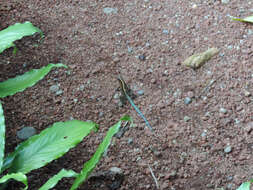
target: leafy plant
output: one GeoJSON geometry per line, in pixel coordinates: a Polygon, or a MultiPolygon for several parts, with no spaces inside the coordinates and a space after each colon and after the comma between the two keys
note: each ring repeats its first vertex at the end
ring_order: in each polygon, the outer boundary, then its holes
{"type": "Polygon", "coordinates": [[[236,190],[250,190],[250,186],[252,182],[253,184],[253,178],[252,180],[242,183],[238,189],[236,190]]]}
{"type": "Polygon", "coordinates": [[[23,23],[17,23],[13,25],[12,25],[5,29],[1,31],[0,32],[0,53],[1,53],[6,49],[10,48],[11,47],[15,47],[15,45],[13,42],[22,38],[25,36],[33,35],[34,33],[39,32],[42,38],[43,36],[43,35],[42,31],[38,28],[32,25],[33,24],[29,22],[25,22],[23,23]]]}
{"type": "MultiPolygon", "coordinates": [[[[16,150],[4,157],[5,139],[5,120],[1,100],[0,102],[0,174],[8,170],[8,173],[0,178],[0,189],[6,188],[8,181],[12,179],[21,182],[26,186],[22,189],[28,189],[27,175],[26,174],[33,170],[37,169],[62,156],[71,148],[77,145],[86,136],[92,131],[98,131],[98,125],[92,122],[85,122],[77,120],[73,120],[62,122],[58,122],[47,128],[37,135],[31,137],[17,146],[16,150]]],[[[102,155],[109,145],[114,134],[119,131],[122,121],[131,121],[130,117],[126,116],[110,128],[106,136],[91,159],[85,163],[81,173],[79,174],[71,170],[67,170],[63,169],[57,174],[48,180],[39,190],[47,190],[53,187],[64,177],[74,177],[76,178],[71,188],[73,190],[77,189],[87,178],[101,158],[102,155]]],[[[47,75],[53,67],[67,67],[62,64],[49,64],[47,66],[29,71],[22,75],[17,76],[0,83],[0,98],[12,95],[18,92],[22,92],[27,88],[32,86],[47,75]]],[[[0,53],[6,49],[15,46],[13,42],[25,36],[34,34],[36,32],[40,32],[41,36],[43,36],[41,30],[35,27],[30,22],[26,22],[22,24],[18,23],[4,30],[0,31],[0,53]]]]}
{"type": "Polygon", "coordinates": [[[244,22],[253,23],[253,15],[251,16],[249,16],[242,19],[240,18],[231,18],[234,20],[244,22]]]}

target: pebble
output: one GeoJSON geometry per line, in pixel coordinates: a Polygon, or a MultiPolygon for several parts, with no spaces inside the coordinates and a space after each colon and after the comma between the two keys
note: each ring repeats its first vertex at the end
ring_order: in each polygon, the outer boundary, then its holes
{"type": "Polygon", "coordinates": [[[191,103],[192,101],[193,100],[189,97],[187,97],[184,99],[184,103],[187,105],[191,103]]]}
{"type": "Polygon", "coordinates": [[[36,129],[32,127],[25,127],[23,128],[17,132],[17,137],[22,140],[25,140],[32,136],[36,134],[36,129]]]}
{"type": "Polygon", "coordinates": [[[191,120],[192,119],[188,116],[184,116],[184,121],[187,122],[191,120]]]}
{"type": "Polygon", "coordinates": [[[118,9],[116,8],[107,7],[103,9],[103,12],[106,14],[116,14],[118,11],[118,9]]]}
{"type": "Polygon", "coordinates": [[[230,0],[221,0],[222,4],[228,4],[230,0]]]}
{"type": "Polygon", "coordinates": [[[139,90],[138,89],[137,94],[140,96],[144,95],[144,90],[139,90]]]}
{"type": "Polygon", "coordinates": [[[145,55],[139,55],[138,57],[141,61],[145,61],[146,58],[145,55]]]}
{"type": "Polygon", "coordinates": [[[247,97],[251,96],[251,93],[249,91],[245,90],[244,91],[244,95],[247,97]]]}
{"type": "Polygon", "coordinates": [[[48,89],[52,92],[56,92],[60,89],[59,86],[60,85],[53,85],[48,89]]]}
{"type": "Polygon", "coordinates": [[[80,85],[79,90],[82,91],[84,90],[85,86],[84,85],[80,85]]]}
{"type": "Polygon", "coordinates": [[[128,53],[132,53],[133,52],[133,48],[129,47],[127,47],[128,49],[128,53]]]}
{"type": "Polygon", "coordinates": [[[220,110],[220,113],[222,113],[226,114],[227,112],[228,111],[224,108],[220,108],[219,112],[220,110]]]}
{"type": "Polygon", "coordinates": [[[63,92],[61,89],[57,91],[56,94],[57,95],[61,95],[63,92]]]}
{"type": "Polygon", "coordinates": [[[164,29],[162,33],[168,35],[169,33],[169,31],[165,29],[164,29]]]}
{"type": "Polygon", "coordinates": [[[122,169],[117,167],[111,167],[109,170],[110,172],[118,174],[122,174],[122,169]]]}
{"type": "Polygon", "coordinates": [[[232,147],[228,145],[228,146],[225,147],[224,150],[225,153],[230,153],[232,151],[232,147]]]}
{"type": "Polygon", "coordinates": [[[131,138],[129,138],[127,143],[130,145],[134,144],[133,143],[133,139],[131,138]]]}
{"type": "Polygon", "coordinates": [[[154,151],[154,155],[157,157],[162,157],[162,153],[159,151],[154,151]]]}

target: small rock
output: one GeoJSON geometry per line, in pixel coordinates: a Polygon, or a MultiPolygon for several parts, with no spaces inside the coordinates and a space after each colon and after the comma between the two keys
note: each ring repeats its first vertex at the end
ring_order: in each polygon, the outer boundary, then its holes
{"type": "Polygon", "coordinates": [[[139,90],[138,89],[137,94],[140,96],[144,95],[144,90],[139,90]]]}
{"type": "Polygon", "coordinates": [[[187,105],[191,103],[192,101],[193,100],[189,97],[187,97],[184,99],[184,103],[187,105]]]}
{"type": "Polygon", "coordinates": [[[162,155],[163,154],[159,151],[154,151],[154,155],[157,157],[161,157],[162,155]]]}
{"type": "Polygon", "coordinates": [[[133,52],[133,48],[129,47],[127,47],[128,49],[128,53],[132,53],[133,52]]]}
{"type": "Polygon", "coordinates": [[[145,55],[139,55],[138,57],[141,61],[145,61],[146,58],[145,55]]]}
{"type": "Polygon", "coordinates": [[[205,132],[202,132],[201,137],[206,137],[207,133],[207,131],[203,131],[205,132]]]}
{"type": "Polygon", "coordinates": [[[127,143],[130,145],[134,144],[133,143],[133,139],[131,138],[129,138],[127,143]]]}
{"type": "Polygon", "coordinates": [[[56,94],[57,95],[61,95],[63,92],[61,89],[57,91],[56,94]]]}
{"type": "Polygon", "coordinates": [[[226,114],[227,112],[228,111],[224,108],[220,108],[219,112],[220,110],[220,113],[226,114]]]}
{"type": "Polygon", "coordinates": [[[221,0],[222,4],[228,4],[230,0],[221,0]]]}
{"type": "Polygon", "coordinates": [[[188,116],[185,116],[184,119],[185,122],[187,122],[191,120],[192,119],[188,116]]]}
{"type": "Polygon", "coordinates": [[[169,33],[169,31],[165,29],[163,30],[163,34],[164,34],[168,35],[169,33]]]}
{"type": "Polygon", "coordinates": [[[53,85],[48,89],[52,92],[56,92],[60,89],[59,86],[60,85],[53,85]]]}
{"type": "Polygon", "coordinates": [[[80,85],[79,90],[82,91],[84,90],[85,86],[84,85],[80,85]]]}
{"type": "Polygon", "coordinates": [[[118,9],[116,8],[107,7],[103,9],[103,12],[106,14],[116,14],[118,11],[118,9]]]}
{"type": "Polygon", "coordinates": [[[230,153],[232,151],[232,147],[228,145],[228,146],[225,147],[224,150],[225,153],[230,153]]]}
{"type": "Polygon", "coordinates": [[[25,140],[32,136],[36,134],[36,129],[32,127],[25,127],[23,128],[17,132],[17,137],[22,140],[25,140]]]}
{"type": "Polygon", "coordinates": [[[249,91],[245,90],[244,93],[245,96],[247,97],[251,96],[251,93],[249,91]]]}
{"type": "Polygon", "coordinates": [[[117,174],[122,174],[123,172],[121,171],[123,170],[117,167],[112,167],[108,170],[111,172],[117,174]]]}

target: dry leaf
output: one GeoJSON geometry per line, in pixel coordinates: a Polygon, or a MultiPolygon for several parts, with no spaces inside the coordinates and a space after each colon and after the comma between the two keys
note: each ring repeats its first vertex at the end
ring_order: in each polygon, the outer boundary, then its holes
{"type": "Polygon", "coordinates": [[[187,58],[183,63],[185,65],[194,69],[196,69],[200,67],[212,57],[216,55],[217,53],[218,55],[219,50],[216,48],[211,48],[207,50],[207,51],[200,53],[195,54],[187,58]]]}

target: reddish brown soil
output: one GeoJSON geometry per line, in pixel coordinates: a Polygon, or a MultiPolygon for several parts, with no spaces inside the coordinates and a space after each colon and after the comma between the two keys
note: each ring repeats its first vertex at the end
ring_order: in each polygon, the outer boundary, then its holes
{"type": "MultiPolygon", "coordinates": [[[[1,55],[0,74],[1,81],[34,68],[39,68],[50,63],[63,63],[69,66],[70,72],[65,69],[55,69],[35,86],[13,96],[3,99],[7,130],[6,139],[6,152],[11,152],[19,142],[15,133],[24,126],[34,126],[39,132],[56,121],[64,121],[73,118],[83,120],[92,120],[100,125],[100,130],[90,135],[81,143],[60,159],[28,175],[31,190],[37,189],[62,168],[80,171],[82,164],[90,158],[101,141],[109,127],[125,114],[129,114],[134,118],[135,126],[125,133],[121,139],[115,139],[110,147],[106,156],[102,158],[94,172],[105,171],[114,166],[121,168],[125,177],[123,183],[119,189],[123,190],[134,189],[157,189],[148,167],[150,165],[157,179],[161,189],[196,190],[221,188],[228,189],[235,189],[243,182],[252,178],[253,164],[253,139],[252,135],[253,123],[253,45],[253,25],[230,20],[229,15],[243,17],[252,14],[253,1],[247,0],[230,0],[227,5],[215,0],[140,0],[102,1],[94,0],[66,1],[61,0],[43,1],[37,0],[19,1],[13,0],[8,3],[1,2],[0,13],[0,30],[17,22],[30,21],[44,32],[45,40],[36,47],[36,37],[27,37],[16,43],[19,50],[16,56],[12,56],[12,50],[7,50],[1,55]],[[118,107],[119,100],[114,98],[110,100],[118,86],[116,77],[120,72],[134,91],[143,90],[145,94],[135,99],[136,103],[153,126],[156,135],[152,135],[145,127],[145,124],[130,105],[118,107]],[[205,50],[210,47],[217,47],[221,52],[199,69],[194,71],[179,64],[188,56],[205,50]],[[57,96],[49,90],[50,86],[59,84],[64,93],[57,96]],[[102,10],[108,6],[118,11],[107,15],[102,10]],[[184,97],[192,97],[192,103],[185,105],[184,97]],[[212,79],[217,81],[203,92],[212,79]],[[138,55],[145,55],[146,60],[139,60],[138,55]],[[227,153],[223,150],[229,146],[231,151],[227,153]],[[191,121],[184,121],[185,116],[189,117],[191,121]],[[227,112],[223,114],[221,108],[225,108],[227,112]],[[85,88],[80,91],[80,85],[85,88]],[[133,143],[127,143],[132,139],[133,143]]],[[[106,181],[89,180],[79,189],[108,189],[106,181]]],[[[69,189],[73,179],[64,179],[54,189],[60,190],[69,189]]],[[[17,189],[17,184],[13,182],[8,189],[17,189]]]]}

